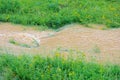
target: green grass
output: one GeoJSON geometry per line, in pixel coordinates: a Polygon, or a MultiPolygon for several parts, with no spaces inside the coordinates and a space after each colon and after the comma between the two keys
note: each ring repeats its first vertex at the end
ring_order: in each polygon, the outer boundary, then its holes
{"type": "Polygon", "coordinates": [[[66,58],[60,57],[60,56],[57,52],[54,57],[50,58],[51,57],[42,57],[39,55],[32,56],[28,55],[22,55],[17,56],[9,54],[0,54],[0,80],[120,80],[120,66],[116,65],[106,65],[90,62],[86,62],[81,58],[74,59],[72,58],[64,59],[66,58]]]}
{"type": "Polygon", "coordinates": [[[29,45],[24,43],[20,43],[14,40],[15,39],[11,39],[10,38],[9,43],[19,46],[28,48],[32,47],[29,45]]]}
{"type": "Polygon", "coordinates": [[[95,53],[101,53],[101,51],[99,47],[100,46],[95,45],[92,49],[92,52],[95,53]]]}
{"type": "Polygon", "coordinates": [[[67,1],[63,0],[0,0],[0,21],[5,22],[11,22],[19,24],[30,25],[38,25],[47,26],[50,28],[58,28],[66,24],[76,23],[85,24],[93,23],[94,24],[104,24],[108,26],[108,27],[115,28],[120,27],[120,0],[65,0],[67,1]]]}
{"type": "Polygon", "coordinates": [[[21,43],[13,39],[11,39],[10,38],[9,43],[19,46],[29,48],[34,48],[39,46],[38,42],[35,40],[32,42],[30,43],[32,44],[21,43]]]}

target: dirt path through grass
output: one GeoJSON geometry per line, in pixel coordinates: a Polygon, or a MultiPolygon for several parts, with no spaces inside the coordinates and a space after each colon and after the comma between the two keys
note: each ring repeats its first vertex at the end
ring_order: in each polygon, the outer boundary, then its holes
{"type": "MultiPolygon", "coordinates": [[[[53,31],[41,31],[35,30],[32,28],[28,28],[22,27],[19,25],[14,25],[7,23],[1,23],[0,26],[0,46],[1,51],[5,51],[6,50],[16,53],[22,53],[20,52],[29,53],[42,53],[40,54],[46,55],[47,53],[48,52],[55,49],[59,47],[63,48],[64,50],[71,49],[80,50],[84,52],[88,58],[91,57],[96,59],[100,62],[110,62],[118,64],[120,64],[120,29],[103,30],[88,28],[86,28],[80,25],[70,25],[64,28],[57,32],[53,31]],[[37,42],[40,45],[36,47],[28,47],[31,46],[35,46],[37,42]]],[[[64,54],[67,55],[69,54],[64,54]]]]}

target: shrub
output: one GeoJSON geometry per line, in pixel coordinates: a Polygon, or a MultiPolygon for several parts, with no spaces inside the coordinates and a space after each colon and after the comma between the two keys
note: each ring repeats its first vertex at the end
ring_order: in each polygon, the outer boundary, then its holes
{"type": "Polygon", "coordinates": [[[8,54],[0,54],[0,79],[2,78],[4,80],[14,80],[12,79],[19,80],[57,80],[76,80],[119,80],[120,78],[120,66],[116,65],[104,65],[96,63],[90,62],[86,62],[83,60],[78,58],[76,59],[71,59],[73,58],[66,59],[62,57],[59,56],[58,53],[53,57],[52,58],[48,57],[42,57],[39,55],[32,56],[28,55],[22,55],[16,56],[8,54]]]}
{"type": "Polygon", "coordinates": [[[4,13],[2,14],[7,13],[11,13],[9,14],[14,13],[15,13],[20,10],[20,3],[16,0],[0,0],[0,13],[4,13]]]}
{"type": "Polygon", "coordinates": [[[86,0],[73,0],[75,1],[67,0],[68,1],[60,0],[39,0],[0,0],[0,21],[4,21],[16,23],[28,25],[38,25],[47,26],[51,28],[58,28],[66,24],[76,23],[87,24],[91,23],[98,24],[104,24],[108,26],[110,28],[116,28],[120,27],[120,11],[119,0],[115,1],[116,0],[97,0],[99,1],[93,0],[92,1],[86,0]]]}

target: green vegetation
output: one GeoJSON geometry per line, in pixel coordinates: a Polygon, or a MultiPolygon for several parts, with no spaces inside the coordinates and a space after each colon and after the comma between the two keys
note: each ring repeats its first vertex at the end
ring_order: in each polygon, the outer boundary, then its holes
{"type": "Polygon", "coordinates": [[[119,80],[120,78],[120,66],[114,65],[104,65],[96,63],[89,62],[85,62],[83,59],[79,58],[75,59],[71,58],[66,59],[60,56],[60,54],[56,53],[54,57],[50,58],[51,57],[41,57],[38,55],[33,56],[27,55],[17,56],[9,54],[0,54],[0,80],[119,80]]]}
{"type": "MultiPolygon", "coordinates": [[[[9,22],[26,25],[32,25],[41,26],[45,28],[55,28],[55,29],[67,24],[75,23],[86,24],[104,24],[108,26],[108,28],[120,28],[120,0],[0,0],[0,21],[5,22],[9,22]]],[[[38,55],[22,55],[2,54],[2,49],[0,49],[0,80],[120,80],[120,66],[118,65],[111,64],[107,65],[94,62],[87,62],[84,57],[86,56],[83,53],[79,52],[74,52],[76,53],[74,57],[73,59],[71,55],[67,57],[62,55],[62,54],[66,55],[64,53],[57,51],[53,55],[55,56],[45,57],[38,55]]],[[[9,43],[20,46],[24,47],[31,48],[31,46],[27,44],[21,43],[18,42],[13,39],[9,39],[9,43]]],[[[92,49],[94,53],[101,53],[100,48],[96,46],[92,49]]],[[[33,44],[35,44],[35,48],[39,44],[35,41],[33,41],[33,44]]],[[[72,53],[73,51],[72,50],[67,53],[72,53]]],[[[62,52],[67,51],[69,50],[63,50],[64,51],[62,52]]],[[[55,35],[51,35],[49,36],[53,36],[55,35]]],[[[59,30],[62,29],[61,27],[59,30]]]]}
{"type": "Polygon", "coordinates": [[[93,48],[92,52],[95,53],[101,53],[101,50],[100,49],[96,44],[93,48]]]}
{"type": "Polygon", "coordinates": [[[39,46],[38,42],[35,40],[32,42],[30,43],[32,44],[22,43],[21,43],[13,39],[11,39],[10,38],[9,43],[19,46],[29,48],[34,48],[39,46]]]}
{"type": "Polygon", "coordinates": [[[87,24],[91,23],[100,24],[104,24],[108,26],[109,27],[115,28],[116,27],[120,27],[120,0],[65,0],[67,1],[63,0],[0,0],[0,21],[6,22],[10,22],[27,25],[36,25],[47,26],[50,28],[58,28],[66,24],[75,23],[87,24]]]}
{"type": "Polygon", "coordinates": [[[30,48],[31,46],[27,44],[21,43],[18,42],[13,39],[11,39],[10,38],[9,43],[20,46],[30,48]]]}

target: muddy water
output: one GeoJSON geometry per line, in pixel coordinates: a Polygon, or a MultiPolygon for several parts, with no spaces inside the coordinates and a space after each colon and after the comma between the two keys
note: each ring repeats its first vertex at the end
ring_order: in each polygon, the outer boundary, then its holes
{"type": "Polygon", "coordinates": [[[70,25],[67,27],[57,32],[53,31],[37,31],[31,28],[29,29],[30,28],[24,29],[26,28],[19,26],[21,25],[14,25],[8,23],[4,23],[0,24],[0,44],[1,50],[7,51],[6,50],[15,54],[21,54],[25,53],[32,54],[40,54],[47,55],[48,52],[54,50],[59,47],[60,47],[64,49],[72,49],[79,50],[83,51],[86,55],[86,57],[90,58],[90,57],[94,58],[100,62],[110,62],[118,64],[120,64],[120,29],[103,30],[88,28],[83,27],[85,26],[77,25],[70,25]],[[38,44],[39,42],[39,46],[35,48],[28,48],[24,46],[14,45],[16,44],[11,44],[9,41],[10,37],[8,36],[12,35],[13,38],[17,39],[16,41],[20,42],[25,44],[26,43],[30,44],[33,43],[33,39],[37,41],[38,44]],[[29,34],[30,36],[26,35],[29,34]],[[22,37],[21,35],[22,33],[22,37]],[[33,37],[30,37],[31,36],[33,37]]]}

